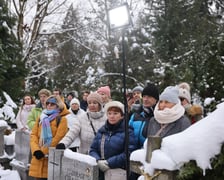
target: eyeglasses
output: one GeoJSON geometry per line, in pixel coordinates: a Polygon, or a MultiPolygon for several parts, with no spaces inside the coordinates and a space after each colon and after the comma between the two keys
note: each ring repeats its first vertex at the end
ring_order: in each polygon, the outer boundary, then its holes
{"type": "Polygon", "coordinates": [[[181,97],[179,98],[181,102],[185,100],[186,99],[181,97]]]}
{"type": "Polygon", "coordinates": [[[51,106],[57,105],[56,104],[48,102],[46,102],[46,106],[50,105],[51,106]]]}

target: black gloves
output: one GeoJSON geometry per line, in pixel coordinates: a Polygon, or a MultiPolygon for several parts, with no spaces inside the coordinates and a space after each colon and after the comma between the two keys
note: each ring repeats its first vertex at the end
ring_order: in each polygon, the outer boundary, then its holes
{"type": "Polygon", "coordinates": [[[45,156],[43,152],[40,150],[38,150],[33,153],[33,155],[37,158],[35,159],[39,159],[38,160],[44,157],[45,156]]]}
{"type": "Polygon", "coordinates": [[[62,143],[60,143],[56,145],[56,149],[66,149],[65,145],[62,143]]]}

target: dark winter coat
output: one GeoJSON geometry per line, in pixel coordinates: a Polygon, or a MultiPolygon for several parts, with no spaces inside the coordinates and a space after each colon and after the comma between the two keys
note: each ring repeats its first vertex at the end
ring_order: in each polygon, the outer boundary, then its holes
{"type": "Polygon", "coordinates": [[[134,113],[131,117],[129,123],[129,124],[134,130],[135,139],[136,139],[138,145],[138,149],[141,148],[142,148],[144,142],[147,137],[147,131],[149,120],[154,116],[153,112],[153,108],[149,108],[147,113],[143,108],[142,111],[139,113],[134,113]]]}
{"type": "MultiPolygon", "coordinates": [[[[102,128],[100,128],[95,137],[91,146],[89,154],[95,158],[97,160],[98,160],[102,159],[101,154],[101,142],[103,133],[105,135],[104,150],[104,159],[107,160],[110,168],[121,168],[125,169],[126,156],[125,151],[125,123],[122,119],[119,123],[114,126],[113,127],[109,125],[108,120],[106,123],[102,128]]],[[[130,153],[135,150],[136,150],[136,141],[135,141],[133,129],[130,126],[129,131],[129,151],[130,153]]]]}

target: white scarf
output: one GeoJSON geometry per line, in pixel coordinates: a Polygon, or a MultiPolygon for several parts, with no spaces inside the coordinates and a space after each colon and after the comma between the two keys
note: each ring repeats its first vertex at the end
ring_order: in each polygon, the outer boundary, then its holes
{"type": "Polygon", "coordinates": [[[184,115],[185,111],[184,107],[179,103],[178,103],[171,108],[165,108],[164,110],[160,110],[158,109],[159,103],[160,102],[158,102],[155,108],[154,112],[154,116],[156,120],[157,121],[161,124],[166,124],[174,122],[180,118],[180,117],[184,115]]]}

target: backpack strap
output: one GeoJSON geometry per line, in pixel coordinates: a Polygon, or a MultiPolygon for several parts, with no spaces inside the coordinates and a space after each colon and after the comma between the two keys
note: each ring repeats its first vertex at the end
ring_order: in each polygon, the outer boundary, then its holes
{"type": "Polygon", "coordinates": [[[57,127],[58,127],[61,121],[61,116],[59,114],[56,118],[56,123],[57,127]]]}

